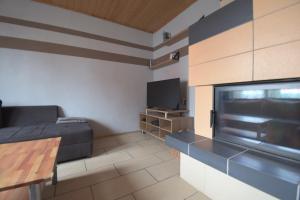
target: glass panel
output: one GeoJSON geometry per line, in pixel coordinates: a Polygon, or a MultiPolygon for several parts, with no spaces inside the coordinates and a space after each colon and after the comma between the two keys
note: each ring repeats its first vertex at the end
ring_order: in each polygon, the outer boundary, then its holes
{"type": "MultiPolygon", "coordinates": [[[[216,87],[215,90],[215,101],[216,121],[214,129],[215,137],[242,144],[255,145],[256,148],[260,148],[261,144],[272,144],[277,146],[289,151],[300,150],[300,82],[288,83],[287,82],[270,84],[260,84],[216,87]]],[[[295,151],[299,153],[300,151],[295,151]]]]}

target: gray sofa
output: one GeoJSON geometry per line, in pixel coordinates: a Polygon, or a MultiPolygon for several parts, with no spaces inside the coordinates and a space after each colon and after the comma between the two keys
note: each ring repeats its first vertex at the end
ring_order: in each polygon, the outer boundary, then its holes
{"type": "Polygon", "coordinates": [[[93,145],[93,132],[88,123],[75,123],[55,124],[58,117],[58,106],[26,106],[2,107],[0,106],[0,143],[7,143],[31,140],[41,139],[55,137],[62,137],[58,155],[57,162],[62,162],[91,156],[93,145]]]}

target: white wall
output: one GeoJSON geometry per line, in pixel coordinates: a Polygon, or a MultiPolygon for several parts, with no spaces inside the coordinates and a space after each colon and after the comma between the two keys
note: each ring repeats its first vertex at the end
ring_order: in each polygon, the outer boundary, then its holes
{"type": "MultiPolygon", "coordinates": [[[[220,6],[219,0],[198,0],[188,8],[158,31],[153,34],[153,45],[156,46],[163,41],[163,32],[165,31],[170,32],[173,36],[186,29],[201,18],[203,14],[207,16],[208,15],[219,8],[220,6]]],[[[188,78],[188,56],[184,56],[186,57],[181,58],[179,62],[175,64],[159,69],[153,70],[153,78],[155,81],[160,80],[172,78],[180,78],[183,83],[182,86],[187,86],[188,78]]],[[[188,37],[170,46],[166,46],[157,50],[152,54],[154,59],[185,46],[188,45],[188,37]]],[[[187,108],[190,112],[189,113],[190,116],[194,116],[194,98],[194,87],[188,87],[186,92],[182,92],[187,94],[187,108]]]]}
{"type": "MultiPolygon", "coordinates": [[[[139,130],[138,113],[144,111],[146,104],[146,82],[152,81],[152,73],[146,66],[142,66],[70,56],[0,48],[0,97],[3,101],[4,106],[11,105],[58,105],[62,107],[66,116],[86,117],[93,121],[92,125],[97,136],[106,134],[127,132],[139,130]]],[[[145,45],[152,46],[152,34],[147,33],[77,13],[39,3],[29,0],[0,0],[0,15],[40,22],[65,27],[145,45]]],[[[150,58],[153,54],[148,51],[66,34],[15,25],[0,23],[0,36],[8,36],[55,43],[106,51],[145,58],[150,58]]]]}
{"type": "MultiPolygon", "coordinates": [[[[52,104],[61,106],[67,116],[87,117],[93,121],[93,127],[97,135],[134,131],[138,129],[138,113],[144,111],[146,104],[146,81],[159,80],[178,77],[186,84],[188,79],[188,61],[187,56],[182,58],[179,63],[153,71],[144,66],[97,60],[61,55],[1,48],[0,53],[0,97],[5,105],[45,105],[52,104]]],[[[219,7],[218,0],[199,0],[156,33],[151,34],[96,18],[29,0],[0,0],[0,15],[39,22],[105,36],[147,46],[155,46],[162,42],[162,31],[169,31],[174,35],[198,20],[204,14],[208,14],[219,7]]],[[[124,46],[66,34],[4,23],[0,23],[0,36],[8,36],[62,44],[146,58],[156,58],[188,44],[187,38],[169,47],[164,47],[154,52],[124,46]]],[[[188,88],[188,107],[193,117],[194,111],[194,89],[188,88]]]]}
{"type": "Polygon", "coordinates": [[[98,134],[117,133],[129,131],[133,131],[138,129],[138,113],[144,110],[145,106],[146,86],[146,81],[151,80],[151,74],[146,67],[89,59],[58,55],[17,50],[0,49],[0,92],[4,105],[58,105],[62,107],[66,116],[71,116],[86,117],[94,121],[93,126],[98,134]]]}

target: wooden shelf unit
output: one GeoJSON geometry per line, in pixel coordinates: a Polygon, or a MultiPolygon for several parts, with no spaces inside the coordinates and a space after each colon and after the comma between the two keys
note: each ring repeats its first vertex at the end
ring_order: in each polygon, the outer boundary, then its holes
{"type": "Polygon", "coordinates": [[[147,109],[145,113],[140,113],[140,128],[143,133],[147,133],[161,140],[164,140],[165,136],[171,133],[186,130],[193,130],[193,117],[182,116],[188,111],[186,110],[167,111],[163,110],[147,109]]]}

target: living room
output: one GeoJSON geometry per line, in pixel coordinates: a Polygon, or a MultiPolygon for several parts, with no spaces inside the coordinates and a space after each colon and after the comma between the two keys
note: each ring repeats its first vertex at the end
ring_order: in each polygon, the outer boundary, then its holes
{"type": "Polygon", "coordinates": [[[98,0],[79,1],[73,0],[0,0],[0,186],[0,199],[105,199],[109,200],[182,199],[300,199],[300,193],[300,23],[300,0],[195,0],[173,1],[169,0],[153,1],[136,0],[120,1],[98,0]]]}

